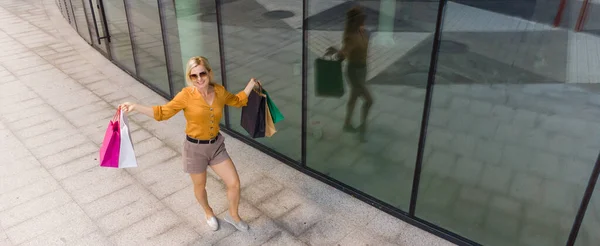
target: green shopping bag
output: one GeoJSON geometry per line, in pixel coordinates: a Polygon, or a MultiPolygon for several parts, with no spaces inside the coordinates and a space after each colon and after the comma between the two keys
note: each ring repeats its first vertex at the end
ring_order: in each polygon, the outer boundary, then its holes
{"type": "Polygon", "coordinates": [[[266,95],[267,99],[267,104],[274,124],[284,119],[284,117],[275,104],[272,100],[267,91],[263,89],[263,93],[266,95]]]}
{"type": "Polygon", "coordinates": [[[325,97],[334,97],[341,98],[344,94],[344,86],[342,70],[342,60],[327,59],[320,57],[315,60],[315,92],[316,96],[325,97]]]}

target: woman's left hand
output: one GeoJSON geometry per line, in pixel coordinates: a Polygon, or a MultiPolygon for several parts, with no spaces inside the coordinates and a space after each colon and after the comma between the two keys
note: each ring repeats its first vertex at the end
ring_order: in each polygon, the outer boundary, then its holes
{"type": "Polygon", "coordinates": [[[259,80],[255,78],[251,78],[249,82],[249,84],[251,84],[253,88],[258,86],[262,86],[259,80]]]}

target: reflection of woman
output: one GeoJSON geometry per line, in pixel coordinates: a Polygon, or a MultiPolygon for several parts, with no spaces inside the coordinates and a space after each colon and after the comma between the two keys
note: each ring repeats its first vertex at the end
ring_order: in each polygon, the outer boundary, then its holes
{"type": "Polygon", "coordinates": [[[218,222],[212,209],[209,205],[205,188],[208,165],[225,182],[227,189],[227,196],[229,200],[229,212],[224,217],[225,221],[235,226],[238,230],[247,231],[248,225],[239,217],[238,208],[240,197],[240,181],[236,169],[225,148],[224,138],[219,132],[219,123],[222,116],[224,105],[239,107],[244,106],[247,102],[247,97],[259,82],[255,79],[251,79],[245,89],[236,95],[229,93],[224,87],[213,82],[213,73],[207,59],[203,57],[193,57],[187,62],[186,77],[188,86],[176,95],[174,99],[165,105],[149,107],[127,102],[120,105],[125,112],[137,111],[157,120],[167,120],[183,109],[186,120],[186,138],[183,149],[183,162],[184,172],[189,173],[194,185],[195,197],[204,210],[207,223],[213,231],[218,229],[218,222]]]}
{"type": "Polygon", "coordinates": [[[362,108],[361,117],[361,124],[358,128],[359,134],[361,141],[365,141],[366,123],[368,117],[368,113],[373,103],[372,95],[366,86],[367,64],[367,54],[369,43],[369,37],[364,28],[366,16],[359,7],[354,7],[347,12],[345,28],[343,36],[343,45],[341,50],[337,52],[338,56],[344,58],[348,61],[347,70],[347,75],[351,89],[344,126],[344,130],[350,132],[356,132],[356,129],[352,126],[351,121],[356,103],[358,97],[362,97],[365,101],[362,108]]]}

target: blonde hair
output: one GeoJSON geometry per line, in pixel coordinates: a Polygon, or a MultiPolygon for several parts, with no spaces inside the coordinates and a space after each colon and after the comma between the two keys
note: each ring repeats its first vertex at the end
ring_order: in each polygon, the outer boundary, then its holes
{"type": "Polygon", "coordinates": [[[202,56],[197,56],[190,58],[187,63],[185,76],[186,84],[189,86],[193,86],[193,82],[190,77],[192,69],[200,65],[204,66],[209,77],[209,82],[211,85],[214,84],[214,78],[213,74],[212,69],[208,61],[208,59],[202,56]]]}

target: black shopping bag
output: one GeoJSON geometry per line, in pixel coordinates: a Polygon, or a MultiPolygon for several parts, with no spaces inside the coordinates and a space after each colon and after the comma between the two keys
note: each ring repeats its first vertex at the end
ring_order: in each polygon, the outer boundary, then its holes
{"type": "Polygon", "coordinates": [[[253,89],[248,98],[247,106],[242,108],[241,119],[241,125],[249,134],[253,138],[258,138],[265,137],[266,121],[266,114],[265,109],[267,100],[265,94],[264,94],[253,89]]]}
{"type": "Polygon", "coordinates": [[[325,97],[336,97],[338,98],[344,96],[344,85],[342,71],[342,61],[340,60],[327,59],[323,57],[315,59],[315,92],[316,96],[325,97]]]}

